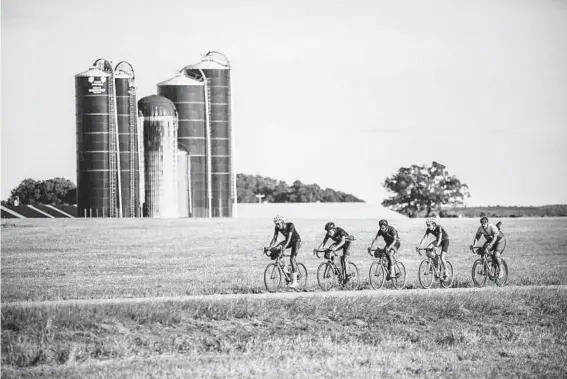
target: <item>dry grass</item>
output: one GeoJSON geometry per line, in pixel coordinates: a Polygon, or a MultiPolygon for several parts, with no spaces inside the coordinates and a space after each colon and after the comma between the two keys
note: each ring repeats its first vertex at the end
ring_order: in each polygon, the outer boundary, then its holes
{"type": "MultiPolygon", "coordinates": [[[[261,247],[269,242],[273,228],[270,220],[151,220],[38,220],[14,220],[20,227],[2,229],[2,302],[37,300],[169,296],[220,293],[255,293],[265,291],[262,278],[264,268],[269,261],[261,252],[261,247]]],[[[511,271],[509,285],[546,284],[567,284],[567,219],[514,219],[504,220],[504,229],[509,241],[505,255],[511,271]]],[[[475,257],[468,252],[467,247],[472,242],[478,220],[447,219],[442,221],[451,236],[450,257],[454,267],[456,287],[472,286],[470,270],[475,257]]],[[[403,220],[396,223],[401,232],[402,246],[398,258],[405,264],[408,275],[407,288],[418,288],[417,269],[422,258],[412,249],[424,233],[423,220],[403,220]]],[[[375,236],[376,220],[335,220],[356,237],[352,259],[361,270],[362,288],[369,288],[367,275],[371,260],[364,250],[375,236]]],[[[303,239],[303,249],[298,258],[307,265],[310,278],[308,291],[318,291],[315,275],[319,260],[309,252],[319,243],[323,233],[321,220],[298,220],[297,225],[303,239]]]]}
{"type": "Polygon", "coordinates": [[[565,377],[567,370],[563,360],[567,350],[567,290],[563,287],[554,289],[530,288],[507,288],[461,293],[436,291],[437,296],[428,296],[422,292],[390,296],[332,297],[314,296],[291,299],[273,298],[256,298],[108,304],[101,305],[5,306],[2,310],[2,376],[39,377],[125,377],[336,377],[340,375],[351,377],[469,377],[537,376],[565,377]]]}

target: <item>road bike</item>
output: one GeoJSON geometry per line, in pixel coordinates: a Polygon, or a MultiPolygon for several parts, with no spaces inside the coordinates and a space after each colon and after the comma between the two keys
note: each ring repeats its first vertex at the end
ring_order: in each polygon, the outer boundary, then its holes
{"type": "Polygon", "coordinates": [[[502,258],[503,273],[501,278],[499,277],[500,271],[498,264],[495,261],[492,254],[482,247],[470,246],[471,252],[480,256],[473,264],[472,269],[472,275],[473,283],[478,287],[484,287],[486,283],[487,279],[494,281],[497,286],[501,287],[506,284],[508,277],[508,266],[506,260],[502,258]]]}
{"type": "Polygon", "coordinates": [[[427,258],[422,261],[419,267],[418,276],[420,284],[424,289],[430,288],[435,280],[439,280],[441,286],[445,288],[451,287],[453,282],[454,276],[452,264],[446,259],[447,267],[447,274],[445,277],[445,267],[439,255],[435,253],[435,248],[422,248],[416,247],[416,250],[420,256],[422,251],[426,251],[427,258]],[[430,257],[430,253],[436,254],[436,259],[430,257]]]}
{"type": "MultiPolygon", "coordinates": [[[[282,288],[284,284],[289,285],[292,280],[291,266],[286,263],[283,258],[291,256],[283,254],[280,246],[270,248],[264,248],[264,254],[271,258],[271,259],[275,261],[267,265],[264,274],[264,281],[266,288],[269,292],[275,292],[282,288]]],[[[305,290],[307,285],[308,275],[307,270],[304,264],[297,262],[298,269],[297,276],[297,287],[293,288],[297,291],[305,290]]]]}
{"type": "Polygon", "coordinates": [[[328,291],[336,285],[341,284],[346,289],[351,290],[355,290],[359,288],[360,280],[358,267],[353,262],[349,260],[347,270],[347,278],[344,278],[341,262],[337,265],[335,262],[335,257],[338,257],[337,253],[328,248],[324,249],[314,249],[313,253],[320,259],[319,253],[324,253],[324,259],[327,261],[320,264],[317,270],[317,280],[320,287],[323,291],[328,291]]]}
{"type": "MultiPolygon", "coordinates": [[[[368,249],[369,255],[376,259],[371,265],[369,271],[369,279],[371,287],[376,290],[382,288],[386,279],[386,275],[388,272],[388,260],[384,249],[378,248],[374,249],[368,249]]],[[[394,274],[388,281],[392,281],[393,286],[398,289],[402,289],[405,285],[406,281],[406,270],[404,265],[395,258],[395,252],[392,256],[392,266],[394,274]]]]}

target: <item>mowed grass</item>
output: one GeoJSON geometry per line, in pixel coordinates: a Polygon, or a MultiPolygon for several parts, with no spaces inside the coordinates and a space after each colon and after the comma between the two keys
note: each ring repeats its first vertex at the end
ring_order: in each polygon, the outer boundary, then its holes
{"type": "MultiPolygon", "coordinates": [[[[1,260],[2,302],[73,299],[170,296],[186,295],[264,292],[263,274],[265,266],[271,261],[260,250],[271,240],[273,229],[272,220],[238,219],[192,219],[170,220],[146,219],[11,220],[1,233],[1,260]]],[[[503,219],[507,243],[505,254],[510,270],[508,285],[528,285],[567,284],[567,218],[539,218],[535,219],[503,219]]],[[[447,230],[451,239],[449,259],[454,265],[456,287],[472,287],[471,268],[475,257],[468,250],[478,226],[477,219],[443,219],[439,221],[447,230]]],[[[397,258],[407,266],[407,288],[419,288],[417,272],[421,257],[416,254],[414,248],[424,234],[424,220],[395,220],[403,242],[397,258]]],[[[356,237],[352,252],[352,260],[359,266],[362,288],[368,288],[368,271],[372,260],[365,251],[376,233],[377,220],[333,220],[356,237]]],[[[308,291],[319,291],[316,279],[316,269],[321,262],[310,252],[322,241],[324,220],[301,220],[294,221],[304,242],[298,259],[307,265],[309,276],[308,291]]],[[[387,282],[383,290],[392,287],[387,282]]]]}
{"type": "Polygon", "coordinates": [[[292,298],[255,296],[124,303],[80,304],[69,302],[57,305],[36,304],[22,305],[10,304],[2,307],[2,377],[113,378],[153,377],[172,378],[202,377],[259,378],[292,377],[310,378],[449,377],[532,377],[563,378],[567,376],[567,366],[564,361],[567,351],[567,288],[509,287],[455,291],[408,291],[389,296],[388,291],[369,296],[344,297],[315,295],[292,298]]]}

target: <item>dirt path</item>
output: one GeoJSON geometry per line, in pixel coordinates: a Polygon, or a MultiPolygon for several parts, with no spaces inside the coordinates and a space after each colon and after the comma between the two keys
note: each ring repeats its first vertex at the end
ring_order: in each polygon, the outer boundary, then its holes
{"type": "Polygon", "coordinates": [[[567,285],[554,285],[552,286],[508,286],[501,288],[495,287],[473,288],[425,289],[415,289],[393,290],[389,289],[379,290],[343,291],[338,290],[327,292],[298,292],[287,290],[283,292],[273,293],[247,294],[220,294],[165,297],[129,298],[95,299],[59,300],[49,301],[21,302],[4,303],[1,307],[41,307],[50,306],[83,305],[123,304],[144,303],[182,302],[195,301],[218,301],[248,299],[289,299],[315,297],[361,297],[365,296],[380,297],[403,296],[407,295],[430,296],[443,296],[447,294],[455,294],[479,292],[510,291],[527,291],[535,289],[553,289],[561,291],[567,291],[567,285]]]}

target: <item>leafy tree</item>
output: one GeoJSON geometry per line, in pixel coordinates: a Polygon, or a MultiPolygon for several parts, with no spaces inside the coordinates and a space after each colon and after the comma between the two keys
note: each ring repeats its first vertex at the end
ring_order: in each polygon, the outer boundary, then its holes
{"type": "Polygon", "coordinates": [[[388,190],[396,194],[395,195],[383,201],[382,205],[396,211],[414,218],[420,213],[425,212],[426,217],[430,216],[433,210],[439,210],[442,204],[449,204],[455,206],[463,204],[465,198],[470,196],[467,185],[462,183],[459,179],[449,173],[444,165],[434,161],[431,166],[421,166],[413,165],[410,167],[401,167],[396,174],[385,179],[383,186],[388,190]]]}
{"type": "Polygon", "coordinates": [[[20,184],[11,191],[11,195],[8,199],[8,204],[14,204],[15,199],[19,199],[20,203],[24,205],[33,204],[61,204],[63,203],[76,204],[76,185],[70,180],[63,178],[55,178],[42,181],[37,181],[29,178],[23,180],[20,184]]]}

